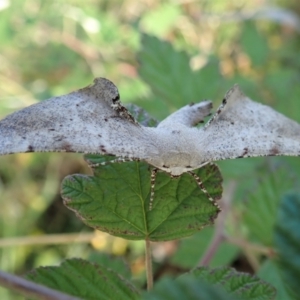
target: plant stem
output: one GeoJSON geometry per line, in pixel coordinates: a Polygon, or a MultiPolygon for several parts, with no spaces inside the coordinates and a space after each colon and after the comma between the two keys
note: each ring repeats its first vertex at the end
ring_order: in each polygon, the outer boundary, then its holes
{"type": "Polygon", "coordinates": [[[152,260],[151,245],[149,240],[147,238],[145,241],[145,259],[146,267],[147,285],[147,289],[148,291],[152,289],[153,287],[153,275],[152,264],[152,260]]]}
{"type": "Polygon", "coordinates": [[[48,300],[79,300],[79,298],[74,297],[70,295],[65,294],[59,291],[51,289],[45,286],[41,285],[35,283],[20,277],[7,273],[0,271],[0,285],[14,291],[18,292],[27,297],[33,297],[37,299],[48,300]]]}
{"type": "Polygon", "coordinates": [[[15,247],[31,245],[55,244],[59,244],[82,243],[86,243],[90,242],[94,239],[97,239],[97,235],[94,233],[77,233],[73,234],[53,234],[37,236],[27,236],[19,237],[1,238],[0,241],[0,248],[5,247],[15,247]]]}
{"type": "Polygon", "coordinates": [[[203,256],[199,262],[197,267],[202,266],[206,266],[208,265],[215,254],[219,247],[225,239],[224,229],[226,220],[231,208],[231,205],[232,197],[236,187],[236,183],[233,181],[228,184],[228,185],[226,190],[224,191],[222,199],[222,210],[219,215],[216,221],[215,232],[213,237],[203,256]]]}
{"type": "Polygon", "coordinates": [[[267,247],[262,245],[251,243],[248,241],[242,238],[240,238],[228,236],[225,235],[225,238],[226,242],[230,243],[239,247],[243,249],[248,249],[261,255],[265,255],[269,257],[273,257],[276,255],[276,251],[271,247],[267,247]]]}

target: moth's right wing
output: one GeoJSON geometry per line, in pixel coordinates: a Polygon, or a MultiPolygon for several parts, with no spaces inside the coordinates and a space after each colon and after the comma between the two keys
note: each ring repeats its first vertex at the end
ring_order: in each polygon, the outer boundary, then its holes
{"type": "Polygon", "coordinates": [[[290,156],[300,156],[300,124],[288,118],[271,108],[251,100],[242,93],[238,86],[234,86],[227,94],[224,99],[223,103],[212,118],[204,128],[200,128],[195,139],[200,159],[198,164],[200,165],[206,162],[246,157],[269,156],[279,155],[290,156]]]}

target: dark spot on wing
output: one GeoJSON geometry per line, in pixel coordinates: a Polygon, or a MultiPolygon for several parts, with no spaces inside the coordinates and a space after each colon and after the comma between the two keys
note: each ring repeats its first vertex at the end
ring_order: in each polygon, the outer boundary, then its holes
{"type": "Polygon", "coordinates": [[[109,120],[106,118],[103,119],[107,122],[109,120]]]}
{"type": "Polygon", "coordinates": [[[67,152],[75,152],[72,148],[72,146],[70,144],[66,143],[62,145],[62,149],[66,151],[67,152]]]}
{"type": "Polygon", "coordinates": [[[174,130],[170,133],[175,134],[180,134],[180,131],[178,130],[174,130]]]}
{"type": "Polygon", "coordinates": [[[102,135],[100,134],[97,135],[100,137],[102,137],[102,135]]]}
{"type": "Polygon", "coordinates": [[[244,148],[243,151],[242,155],[241,155],[236,158],[241,158],[245,157],[248,153],[249,149],[248,148],[244,148]]]}
{"type": "Polygon", "coordinates": [[[73,121],[72,117],[71,119],[70,117],[70,121],[73,121]]]}
{"type": "Polygon", "coordinates": [[[233,121],[229,122],[232,124],[230,125],[234,125],[234,122],[233,121]]]}
{"type": "Polygon", "coordinates": [[[243,155],[246,156],[244,155],[248,154],[248,148],[244,148],[244,152],[243,155]]]}
{"type": "Polygon", "coordinates": [[[119,94],[114,98],[112,100],[113,104],[114,103],[120,100],[120,95],[119,94]]]}
{"type": "Polygon", "coordinates": [[[55,131],[55,129],[53,128],[48,129],[51,131],[55,131]]]}
{"type": "Polygon", "coordinates": [[[280,149],[279,151],[278,147],[274,146],[270,149],[269,155],[271,156],[275,156],[279,154],[280,153],[280,149]]]}
{"type": "Polygon", "coordinates": [[[222,101],[222,102],[224,105],[227,104],[227,99],[225,97],[222,101]]]}
{"type": "Polygon", "coordinates": [[[34,147],[30,145],[29,145],[26,152],[34,152],[34,147]]]}
{"type": "Polygon", "coordinates": [[[217,209],[217,214],[216,215],[211,215],[209,218],[210,222],[213,223],[214,223],[216,218],[217,218],[217,215],[220,211],[221,213],[221,210],[218,206],[217,209]]]}
{"type": "Polygon", "coordinates": [[[107,152],[104,145],[100,145],[100,151],[104,153],[108,153],[107,152]]]}

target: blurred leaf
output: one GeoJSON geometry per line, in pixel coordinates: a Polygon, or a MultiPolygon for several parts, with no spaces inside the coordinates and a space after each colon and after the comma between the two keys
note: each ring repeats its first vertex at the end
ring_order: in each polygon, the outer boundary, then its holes
{"type": "Polygon", "coordinates": [[[136,105],[132,104],[129,104],[125,106],[127,107],[127,108],[135,119],[144,126],[151,127],[156,127],[159,122],[150,116],[145,110],[141,108],[136,105]]]}
{"type": "Polygon", "coordinates": [[[148,11],[144,16],[140,24],[145,32],[148,32],[155,35],[163,36],[170,31],[180,15],[180,11],[179,6],[175,5],[171,3],[161,3],[156,9],[148,11]]]}
{"type": "Polygon", "coordinates": [[[219,64],[217,60],[213,59],[208,60],[207,64],[199,70],[194,72],[190,67],[190,59],[186,53],[182,51],[176,51],[170,43],[158,39],[152,36],[144,34],[142,41],[142,48],[139,53],[138,58],[140,62],[139,74],[150,86],[154,92],[170,104],[171,107],[179,107],[185,105],[190,102],[198,102],[209,96],[214,97],[217,93],[220,86],[221,79],[219,71],[219,64]]]}
{"type": "MultiPolygon", "coordinates": [[[[287,68],[283,69],[277,70],[268,75],[265,80],[268,87],[271,88],[272,92],[274,93],[274,97],[277,99],[289,99],[290,95],[291,95],[293,86],[295,83],[296,75],[294,71],[295,70],[288,69],[287,68]]],[[[286,101],[279,101],[279,104],[286,105],[286,101]]]]}
{"type": "Polygon", "coordinates": [[[190,300],[237,300],[236,296],[229,295],[226,291],[219,287],[214,286],[190,276],[182,276],[175,280],[175,281],[169,278],[164,278],[155,285],[153,290],[147,293],[144,293],[142,299],[149,300],[183,300],[181,299],[190,300]]]}
{"type": "Polygon", "coordinates": [[[297,299],[299,299],[299,289],[300,267],[300,216],[300,194],[292,193],[284,196],[280,205],[277,223],[276,226],[274,239],[279,255],[279,265],[281,268],[283,278],[286,284],[289,288],[288,291],[297,299]]]}
{"type": "Polygon", "coordinates": [[[239,84],[244,94],[251,99],[258,102],[263,102],[264,100],[261,96],[261,91],[262,93],[263,89],[259,90],[257,82],[254,78],[250,77],[246,77],[238,73],[232,77],[227,80],[226,81],[226,89],[228,90],[235,84],[239,84]]]}
{"type": "MultiPolygon", "coordinates": [[[[169,240],[191,235],[201,229],[204,225],[212,224],[218,213],[218,209],[202,192],[193,177],[187,173],[178,178],[171,178],[166,172],[158,172],[155,185],[155,195],[153,203],[153,209],[149,211],[150,189],[150,172],[148,164],[134,161],[120,164],[112,163],[100,166],[94,169],[95,176],[75,175],[66,177],[62,184],[62,195],[65,205],[76,213],[86,225],[114,235],[133,240],[146,239],[157,241],[169,240]]],[[[200,169],[195,172],[201,179],[209,193],[214,199],[220,199],[222,190],[221,183],[222,179],[218,169],[214,164],[200,169]]],[[[91,163],[100,163],[111,158],[93,155],[88,155],[87,160],[91,163]]]]}
{"type": "MultiPolygon", "coordinates": [[[[190,268],[194,267],[198,263],[205,252],[209,243],[213,236],[214,231],[214,227],[207,227],[200,231],[202,232],[197,233],[192,236],[185,239],[181,240],[177,251],[171,258],[171,263],[183,268],[190,268]]],[[[224,242],[218,248],[215,254],[210,263],[210,266],[214,267],[231,263],[237,255],[240,249],[234,245],[224,242]]]]}
{"type": "Polygon", "coordinates": [[[271,97],[272,105],[276,104],[276,109],[280,112],[295,120],[299,122],[300,120],[300,107],[298,102],[299,96],[300,88],[298,84],[299,80],[299,73],[297,69],[281,68],[279,70],[275,70],[266,77],[265,80],[267,88],[271,91],[271,97]]]}
{"type": "Polygon", "coordinates": [[[264,163],[265,158],[257,157],[259,158],[253,158],[237,159],[231,160],[219,161],[218,164],[221,170],[224,177],[225,178],[231,178],[239,181],[243,179],[249,180],[250,179],[254,179],[255,181],[255,177],[257,174],[257,168],[262,165],[263,161],[264,163]]]}
{"type": "Polygon", "coordinates": [[[26,274],[26,278],[35,282],[66,293],[72,295],[80,297],[83,299],[97,299],[101,300],[116,299],[139,299],[138,295],[139,293],[134,286],[119,275],[111,270],[95,264],[90,263],[81,259],[70,259],[63,262],[60,266],[50,267],[40,267],[26,274]]]}
{"type": "Polygon", "coordinates": [[[261,279],[271,284],[275,287],[276,287],[277,293],[275,299],[276,300],[293,300],[289,295],[286,290],[286,287],[280,275],[280,271],[278,267],[274,262],[273,260],[269,259],[263,263],[257,274],[261,279]]]}
{"type": "Polygon", "coordinates": [[[88,260],[89,261],[98,265],[100,265],[108,270],[112,270],[123,277],[129,280],[131,277],[131,272],[128,266],[121,257],[114,257],[105,253],[97,251],[98,252],[94,251],[89,255],[88,260]]]}
{"type": "Polygon", "coordinates": [[[288,167],[274,167],[272,168],[264,169],[264,172],[260,174],[260,177],[252,188],[251,188],[253,192],[249,191],[246,195],[248,195],[244,204],[243,223],[247,226],[249,233],[249,237],[254,240],[268,246],[273,246],[273,232],[276,220],[277,211],[281,195],[282,195],[289,189],[297,186],[297,179],[288,167]]]}
{"type": "Polygon", "coordinates": [[[182,276],[182,277],[189,276],[193,276],[198,279],[200,279],[211,284],[215,284],[224,288],[227,292],[232,293],[240,299],[247,300],[270,300],[275,298],[276,292],[275,288],[269,284],[261,280],[257,277],[246,273],[236,272],[233,268],[223,267],[212,269],[205,267],[200,267],[182,276]]]}
{"type": "MultiPolygon", "coordinates": [[[[145,82],[139,77],[135,78],[129,78],[120,82],[118,82],[118,89],[120,93],[120,97],[123,104],[132,103],[136,103],[137,100],[142,98],[149,93],[149,88],[145,82]]],[[[130,67],[132,66],[127,66],[130,67]]]]}
{"type": "Polygon", "coordinates": [[[261,32],[258,31],[254,22],[248,21],[250,22],[244,22],[243,25],[243,29],[241,35],[241,43],[244,50],[247,54],[255,66],[259,66],[263,65],[268,57],[269,52],[269,48],[267,42],[267,37],[262,35],[261,32]]]}

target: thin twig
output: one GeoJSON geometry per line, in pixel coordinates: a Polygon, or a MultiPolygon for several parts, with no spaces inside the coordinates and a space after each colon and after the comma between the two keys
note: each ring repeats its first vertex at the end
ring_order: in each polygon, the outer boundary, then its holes
{"type": "Polygon", "coordinates": [[[224,240],[224,236],[219,232],[216,231],[212,239],[210,244],[205,253],[201,259],[198,265],[199,266],[208,266],[211,260],[215,254],[220,245],[224,240]]]}
{"type": "Polygon", "coordinates": [[[219,247],[224,240],[225,238],[224,232],[225,224],[226,219],[231,207],[231,201],[233,197],[232,196],[234,192],[236,185],[236,184],[233,180],[228,186],[225,193],[224,194],[222,200],[222,210],[219,215],[216,222],[216,227],[214,235],[210,243],[200,261],[197,266],[207,266],[210,262],[219,247]]]}
{"type": "Polygon", "coordinates": [[[151,245],[149,240],[147,238],[145,241],[145,255],[146,269],[147,285],[147,289],[148,291],[152,289],[153,287],[153,275],[152,264],[152,260],[151,245]]]}
{"type": "Polygon", "coordinates": [[[61,244],[80,243],[84,243],[89,242],[93,239],[98,237],[95,233],[77,233],[73,234],[53,234],[38,236],[15,237],[11,238],[0,238],[0,248],[4,247],[19,246],[33,245],[54,244],[61,244]]]}
{"type": "Polygon", "coordinates": [[[248,241],[241,238],[237,238],[229,236],[226,236],[224,237],[227,242],[237,246],[243,249],[248,249],[252,251],[259,252],[257,253],[265,255],[269,257],[276,255],[276,251],[272,248],[261,245],[248,242],[248,241]]]}
{"type": "Polygon", "coordinates": [[[35,283],[20,277],[1,271],[0,272],[0,285],[14,291],[18,292],[27,297],[33,297],[40,300],[79,300],[80,298],[75,297],[63,293],[35,283]]]}

